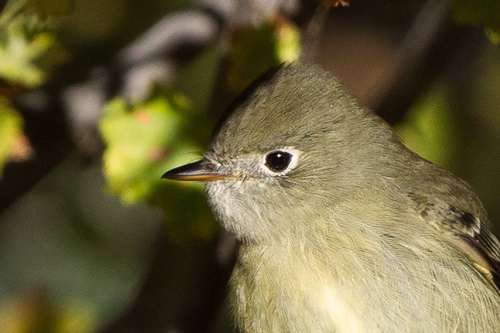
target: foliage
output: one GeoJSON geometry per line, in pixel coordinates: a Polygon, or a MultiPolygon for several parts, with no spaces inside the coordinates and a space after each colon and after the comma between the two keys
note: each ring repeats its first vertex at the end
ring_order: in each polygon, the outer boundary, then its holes
{"type": "Polygon", "coordinates": [[[205,142],[208,136],[206,121],[200,112],[194,109],[183,95],[170,89],[157,87],[151,97],[143,102],[136,102],[129,105],[123,98],[116,98],[106,104],[100,124],[100,130],[107,147],[104,156],[104,172],[107,178],[109,191],[120,197],[124,203],[131,204],[143,201],[162,208],[166,211],[168,224],[173,238],[210,237],[215,229],[215,222],[210,221],[210,213],[203,197],[201,184],[168,182],[160,178],[165,171],[187,162],[191,162],[193,158],[192,153],[201,150],[201,144],[205,142]]]}
{"type": "Polygon", "coordinates": [[[22,85],[29,88],[37,87],[46,82],[48,75],[58,63],[64,59],[64,54],[60,48],[53,33],[45,32],[29,33],[26,28],[27,21],[23,20],[18,20],[8,25],[6,38],[0,44],[0,77],[12,84],[22,85]]]}
{"type": "Polygon", "coordinates": [[[21,117],[17,111],[10,106],[7,100],[0,98],[0,177],[1,175],[5,164],[20,154],[16,152],[16,148],[23,139],[22,130],[23,122],[21,117]]]}
{"type": "Polygon", "coordinates": [[[0,77],[11,84],[21,85],[30,88],[35,88],[46,82],[50,73],[67,57],[58,43],[56,35],[54,31],[55,27],[52,21],[44,18],[67,11],[60,8],[66,1],[31,0],[29,1],[10,1],[6,6],[0,17],[0,77]]]}
{"type": "Polygon", "coordinates": [[[22,161],[30,157],[32,151],[28,139],[22,132],[23,121],[20,115],[8,100],[23,90],[38,87],[46,82],[50,74],[66,57],[65,53],[57,41],[54,26],[47,18],[52,16],[65,14],[69,9],[69,0],[9,0],[0,15],[0,168],[0,177],[6,163],[17,160],[22,161]]]}
{"type": "Polygon", "coordinates": [[[450,168],[452,164],[452,156],[454,143],[457,139],[457,127],[456,120],[453,116],[453,112],[446,95],[448,88],[443,84],[438,84],[425,95],[406,113],[404,121],[394,127],[394,129],[398,134],[406,146],[416,152],[423,157],[444,168],[450,168]]]}

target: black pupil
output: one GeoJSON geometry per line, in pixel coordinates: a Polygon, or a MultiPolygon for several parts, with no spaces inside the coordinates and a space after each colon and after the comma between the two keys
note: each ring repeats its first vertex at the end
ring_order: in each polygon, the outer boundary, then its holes
{"type": "Polygon", "coordinates": [[[287,168],[291,160],[291,155],[288,153],[280,151],[276,151],[276,152],[269,153],[266,157],[266,166],[273,171],[277,172],[282,171],[287,168]]]}

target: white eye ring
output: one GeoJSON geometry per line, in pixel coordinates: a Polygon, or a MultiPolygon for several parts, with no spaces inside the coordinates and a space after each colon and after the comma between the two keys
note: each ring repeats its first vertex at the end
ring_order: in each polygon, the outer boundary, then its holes
{"type": "Polygon", "coordinates": [[[281,176],[286,174],[295,168],[298,162],[298,158],[301,152],[295,149],[287,147],[287,148],[273,150],[266,153],[263,157],[263,169],[266,174],[273,176],[281,176]]]}

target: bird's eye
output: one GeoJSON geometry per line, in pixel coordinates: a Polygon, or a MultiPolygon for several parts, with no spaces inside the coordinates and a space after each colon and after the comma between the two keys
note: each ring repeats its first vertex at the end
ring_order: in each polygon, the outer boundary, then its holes
{"type": "Polygon", "coordinates": [[[271,171],[276,172],[280,172],[286,169],[289,165],[292,159],[292,155],[290,153],[282,151],[275,151],[268,153],[266,157],[266,162],[265,164],[271,171]]]}

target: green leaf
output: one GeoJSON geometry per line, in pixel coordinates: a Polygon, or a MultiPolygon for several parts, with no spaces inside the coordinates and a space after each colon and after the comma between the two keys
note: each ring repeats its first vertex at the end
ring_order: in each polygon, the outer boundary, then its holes
{"type": "Polygon", "coordinates": [[[486,31],[487,35],[491,41],[495,44],[500,44],[500,30],[488,29],[486,31]]]}
{"type": "Polygon", "coordinates": [[[66,53],[58,43],[55,33],[55,20],[45,19],[49,17],[61,15],[69,9],[71,0],[10,0],[0,15],[0,78],[12,85],[34,88],[44,84],[52,70],[66,59],[66,53]]]}
{"type": "Polygon", "coordinates": [[[5,38],[0,41],[0,77],[11,84],[21,85],[30,88],[35,88],[46,82],[51,71],[66,58],[63,50],[59,45],[54,34],[50,32],[36,32],[26,26],[36,24],[36,19],[32,17],[28,17],[21,15],[8,25],[5,38]]]}
{"type": "Polygon", "coordinates": [[[23,124],[22,118],[16,110],[12,108],[6,100],[0,98],[0,176],[1,176],[3,169],[7,163],[11,160],[13,149],[17,139],[23,134],[22,130],[23,124]]]}
{"type": "Polygon", "coordinates": [[[407,147],[416,152],[423,157],[442,167],[449,167],[452,163],[452,151],[449,147],[453,147],[456,136],[458,131],[456,121],[453,115],[453,111],[447,98],[447,85],[441,84],[434,88],[410,109],[402,123],[396,125],[394,129],[407,147]]]}
{"type": "Polygon", "coordinates": [[[142,202],[163,208],[167,216],[169,235],[176,239],[182,239],[194,237],[203,238],[211,237],[217,228],[204,197],[202,184],[190,182],[184,183],[162,180],[161,175],[171,168],[200,159],[195,153],[202,151],[201,142],[206,142],[209,136],[208,123],[201,113],[194,109],[183,95],[168,89],[156,87],[153,95],[148,101],[129,104],[123,99],[119,98],[112,100],[105,105],[99,129],[106,145],[104,156],[104,171],[110,191],[121,198],[124,203],[131,204],[142,202]],[[193,124],[199,124],[195,128],[193,124]]]}

